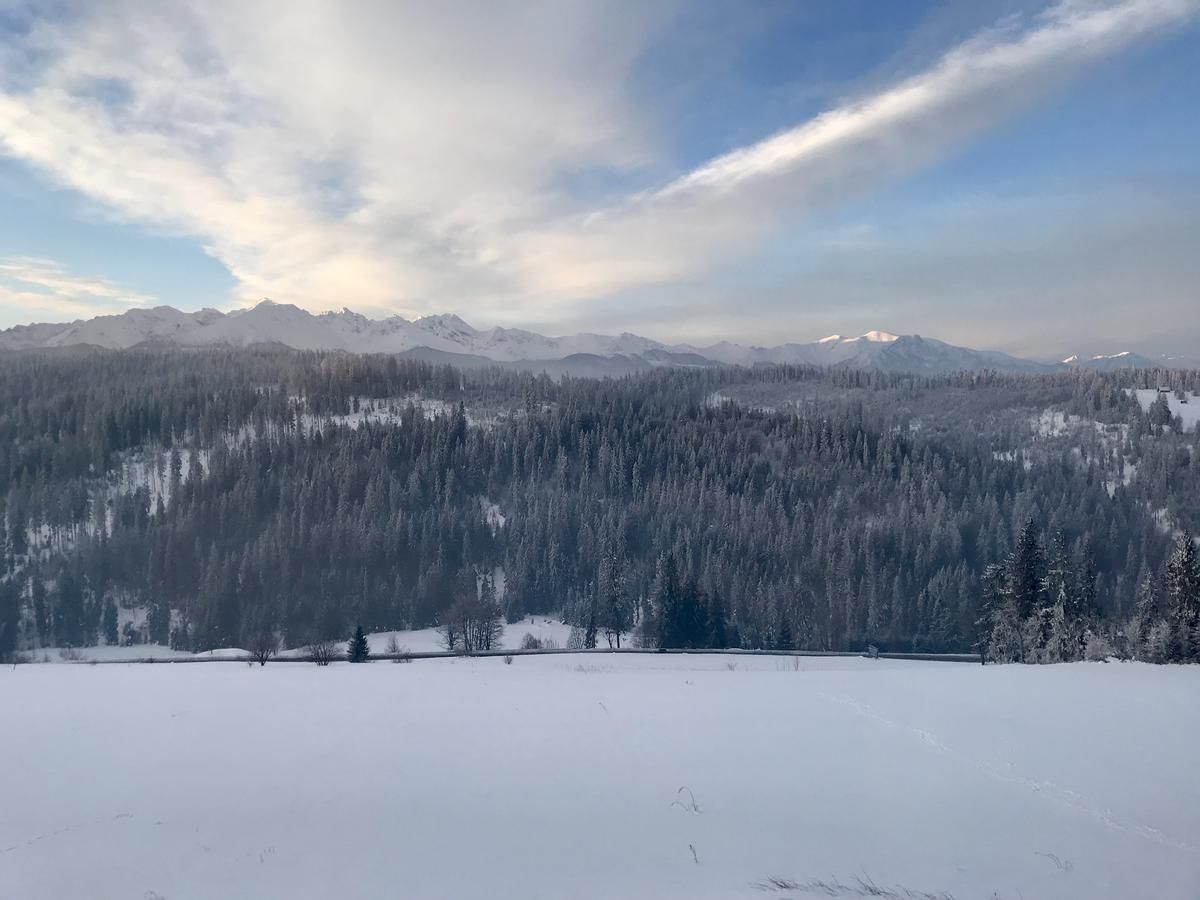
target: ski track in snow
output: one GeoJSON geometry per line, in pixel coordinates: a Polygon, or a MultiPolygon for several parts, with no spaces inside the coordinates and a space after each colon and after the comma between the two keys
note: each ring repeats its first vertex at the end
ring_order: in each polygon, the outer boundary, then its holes
{"type": "Polygon", "coordinates": [[[961,751],[949,746],[935,734],[927,730],[893,720],[869,705],[848,696],[821,692],[820,696],[825,700],[848,708],[858,715],[886,727],[915,737],[931,751],[963,763],[985,777],[1001,782],[1017,786],[1030,793],[1087,816],[1117,831],[1149,840],[1169,848],[1186,852],[1194,856],[1200,855],[1200,848],[1186,842],[1174,839],[1152,826],[1122,822],[1114,818],[1110,810],[1102,809],[1079,793],[1051,782],[1021,775],[1013,771],[1011,763],[1004,764],[961,751]]]}
{"type": "Polygon", "coordinates": [[[42,833],[28,839],[6,847],[0,847],[0,855],[11,853],[44,841],[50,840],[64,835],[100,825],[104,825],[119,820],[132,818],[132,814],[127,811],[110,816],[99,817],[89,821],[65,826],[49,832],[42,833]]]}

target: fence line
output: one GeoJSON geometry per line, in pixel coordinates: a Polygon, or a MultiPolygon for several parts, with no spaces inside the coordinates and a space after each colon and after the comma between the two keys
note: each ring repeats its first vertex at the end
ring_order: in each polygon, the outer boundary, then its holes
{"type": "MultiPolygon", "coordinates": [[[[549,649],[503,649],[471,652],[427,651],[396,653],[371,653],[370,661],[407,661],[431,659],[478,658],[573,654],[582,655],[624,654],[629,655],[729,655],[733,656],[871,658],[868,652],[842,651],[718,649],[595,648],[590,649],[553,648],[549,649]]],[[[147,664],[240,663],[256,662],[250,653],[236,656],[211,656],[199,655],[188,657],[93,660],[64,660],[69,663],[86,665],[147,664]]],[[[969,663],[980,664],[980,654],[880,652],[875,656],[880,659],[969,663]]],[[[283,656],[271,656],[270,663],[315,663],[311,653],[283,656]]],[[[344,661],[344,654],[339,653],[332,661],[344,661]]]]}

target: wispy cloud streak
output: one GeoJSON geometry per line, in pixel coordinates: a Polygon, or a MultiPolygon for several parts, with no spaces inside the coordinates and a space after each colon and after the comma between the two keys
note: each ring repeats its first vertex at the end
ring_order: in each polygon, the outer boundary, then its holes
{"type": "Polygon", "coordinates": [[[131,305],[142,305],[153,302],[153,297],[129,290],[107,279],[82,277],[68,273],[61,264],[52,260],[27,257],[0,258],[0,277],[10,279],[60,297],[118,302],[131,305]]]}
{"type": "Polygon", "coordinates": [[[804,123],[718,157],[662,187],[631,198],[622,205],[556,224],[525,244],[528,280],[555,294],[587,295],[692,277],[736,257],[771,230],[837,206],[946,157],[965,142],[1039,102],[1101,59],[1198,14],[1198,0],[1128,0],[1111,4],[1061,2],[1024,25],[1016,20],[986,31],[948,52],[931,68],[876,93],[828,111],[804,123]]]}

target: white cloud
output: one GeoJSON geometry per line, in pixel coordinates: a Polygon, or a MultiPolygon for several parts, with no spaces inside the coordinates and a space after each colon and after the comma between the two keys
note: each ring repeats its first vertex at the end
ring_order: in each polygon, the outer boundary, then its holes
{"type": "Polygon", "coordinates": [[[1073,74],[1077,67],[1115,51],[1168,24],[1176,23],[1198,10],[1194,0],[1132,0],[1109,6],[1074,1],[1053,6],[1028,31],[1018,31],[1015,21],[979,35],[946,54],[933,68],[856,103],[821,114],[814,120],[715,159],[660,190],[653,199],[666,200],[679,195],[727,193],[753,181],[793,173],[800,167],[850,152],[861,158],[839,161],[840,168],[861,170],[882,163],[895,172],[922,163],[947,145],[995,122],[998,116],[1037,100],[1060,79],[1073,74]]]}
{"type": "Polygon", "coordinates": [[[588,169],[625,172],[663,163],[650,111],[638,109],[629,84],[637,61],[671,22],[673,0],[635,5],[571,0],[493,4],[421,4],[204,0],[116,0],[102,4],[79,3],[58,21],[42,21],[18,44],[0,45],[0,121],[0,151],[32,163],[122,218],[197,237],[237,278],[240,299],[272,298],[321,309],[340,306],[419,313],[450,308],[489,319],[569,319],[578,302],[625,290],[693,278],[740,255],[772,230],[927,165],[1107,54],[1196,13],[1199,0],[1123,0],[1113,3],[1066,2],[1023,26],[1010,22],[949,52],[929,70],[730,154],[612,208],[591,211],[557,187],[565,175],[588,169]]]}
{"type": "Polygon", "coordinates": [[[60,263],[46,259],[26,257],[0,258],[0,277],[24,283],[59,297],[116,301],[127,304],[141,305],[154,301],[151,297],[126,289],[107,279],[82,277],[68,273],[60,263]]]}
{"type": "Polygon", "coordinates": [[[102,312],[95,302],[15,288],[0,281],[0,327],[37,322],[58,322],[75,319],[91,318],[102,312]]]}
{"type": "Polygon", "coordinates": [[[810,121],[710,161],[656,191],[635,197],[622,207],[559,224],[524,243],[527,280],[556,293],[578,296],[608,292],[642,284],[678,280],[735,257],[770,230],[842,203],[944,157],[964,141],[1034,103],[1092,63],[1168,25],[1177,24],[1200,10],[1197,0],[1127,0],[1113,5],[1067,1],[1044,13],[1024,30],[1012,19],[950,51],[930,69],[865,98],[824,113],[810,121]]]}
{"type": "Polygon", "coordinates": [[[625,100],[623,88],[630,66],[665,14],[655,2],[618,14],[593,3],[442,4],[239,2],[124,2],[77,6],[61,21],[44,21],[17,46],[3,47],[0,68],[25,74],[0,95],[0,147],[93,198],[120,217],[195,236],[237,277],[247,300],[265,295],[318,307],[348,302],[367,307],[405,306],[414,310],[445,303],[457,293],[494,290],[497,276],[482,259],[480,235],[519,227],[563,203],[551,186],[561,171],[582,166],[626,168],[646,158],[652,129],[625,100]]]}
{"type": "Polygon", "coordinates": [[[128,307],[153,304],[155,298],[123,287],[105,278],[85,277],[70,273],[59,263],[52,260],[26,257],[0,257],[0,306],[8,319],[19,309],[22,318],[59,319],[63,316],[90,317],[105,312],[122,311],[128,307]]]}

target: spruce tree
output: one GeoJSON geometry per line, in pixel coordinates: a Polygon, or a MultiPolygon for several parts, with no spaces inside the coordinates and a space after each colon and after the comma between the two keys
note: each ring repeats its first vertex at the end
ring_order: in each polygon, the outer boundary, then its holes
{"type": "Polygon", "coordinates": [[[71,647],[81,646],[85,639],[83,620],[83,587],[78,577],[70,570],[61,572],[59,577],[55,615],[58,638],[65,645],[71,647]]]}
{"type": "Polygon", "coordinates": [[[1000,617],[1007,614],[1011,594],[1008,583],[1008,576],[1006,568],[998,564],[991,564],[985,570],[982,581],[982,589],[981,614],[976,622],[977,640],[975,647],[984,657],[993,658],[992,643],[1000,617]]]}
{"type": "Polygon", "coordinates": [[[680,589],[674,555],[668,553],[660,557],[649,614],[643,622],[653,646],[661,648],[676,647],[678,638],[679,601],[680,589]]]}
{"type": "Polygon", "coordinates": [[[1071,587],[1071,566],[1065,536],[1059,529],[1052,538],[1047,556],[1043,592],[1047,604],[1052,605],[1061,602],[1065,609],[1070,609],[1071,605],[1068,595],[1071,587]]]}
{"type": "Polygon", "coordinates": [[[597,611],[597,603],[594,592],[589,602],[584,628],[584,632],[583,645],[585,649],[595,649],[597,645],[598,622],[597,611]]]}
{"type": "Polygon", "coordinates": [[[1200,660],[1200,564],[1194,539],[1190,533],[1185,533],[1180,538],[1168,562],[1165,583],[1168,605],[1168,621],[1171,635],[1170,656],[1173,661],[1187,662],[1200,660]]]}
{"type": "Polygon", "coordinates": [[[1020,662],[1025,660],[1025,651],[1018,613],[1014,602],[1010,599],[999,608],[993,620],[993,626],[987,642],[987,656],[995,662],[1020,662]]]}
{"type": "Polygon", "coordinates": [[[6,661],[9,656],[16,647],[16,642],[20,613],[20,596],[17,582],[0,580],[0,662],[6,661]]]}
{"type": "Polygon", "coordinates": [[[356,628],[354,635],[348,643],[347,650],[347,657],[349,662],[354,663],[363,663],[367,662],[370,654],[369,646],[366,635],[360,623],[356,628]]]}
{"type": "Polygon", "coordinates": [[[1157,585],[1153,576],[1148,571],[1138,584],[1134,611],[1126,632],[1129,646],[1128,650],[1133,659],[1144,660],[1149,657],[1149,636],[1152,629],[1160,618],[1157,585]]]}
{"type": "Polygon", "coordinates": [[[707,644],[708,631],[707,612],[707,602],[703,592],[695,579],[689,579],[682,587],[681,601],[678,607],[680,617],[678,623],[678,646],[688,649],[704,648],[707,644]]]}
{"type": "Polygon", "coordinates": [[[775,631],[775,649],[782,650],[790,650],[795,649],[795,644],[789,612],[786,606],[780,604],[777,611],[777,625],[775,631]]]}
{"type": "Polygon", "coordinates": [[[726,649],[729,645],[729,631],[724,601],[719,589],[713,588],[709,595],[707,614],[707,633],[706,646],[711,649],[726,649]]]}
{"type": "Polygon", "coordinates": [[[110,599],[105,602],[102,620],[102,628],[106,645],[111,646],[117,645],[119,641],[118,626],[118,611],[115,602],[110,599]]]}
{"type": "Polygon", "coordinates": [[[1022,621],[1027,619],[1042,606],[1044,598],[1044,578],[1045,562],[1036,524],[1032,518],[1026,522],[1019,536],[1016,547],[1008,560],[1008,582],[1018,618],[1022,621]]]}
{"type": "Polygon", "coordinates": [[[605,604],[602,610],[604,631],[611,647],[620,648],[622,636],[631,630],[633,623],[632,607],[627,596],[623,577],[619,572],[609,583],[605,604]]]}

